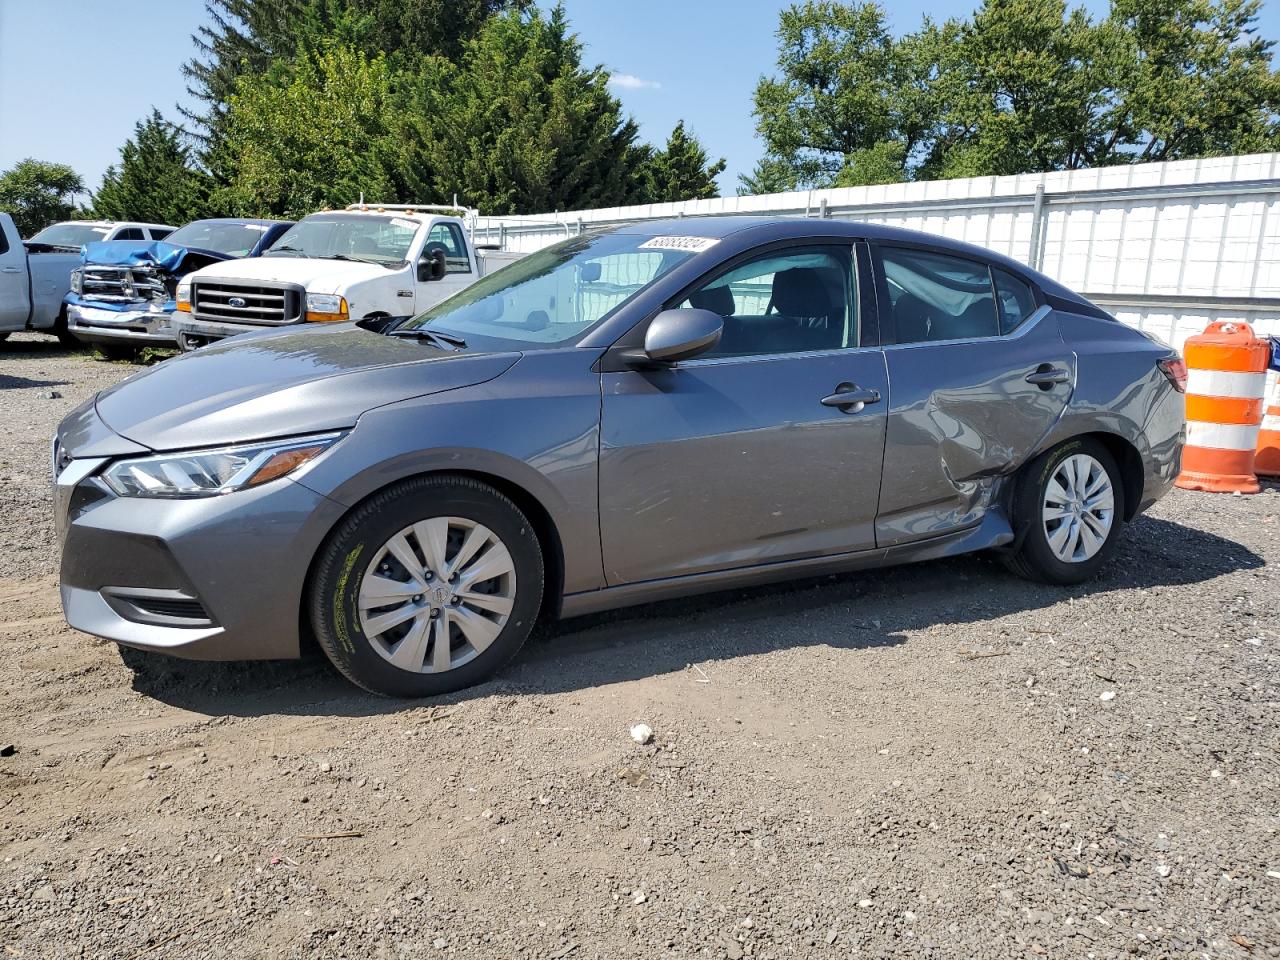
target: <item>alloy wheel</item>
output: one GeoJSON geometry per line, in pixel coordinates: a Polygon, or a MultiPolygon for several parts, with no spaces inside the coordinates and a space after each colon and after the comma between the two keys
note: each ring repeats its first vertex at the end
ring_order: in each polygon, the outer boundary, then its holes
{"type": "Polygon", "coordinates": [[[506,545],[489,527],[462,517],[438,517],[419,521],[401,530],[378,549],[363,575],[357,604],[363,633],[378,654],[398,668],[413,673],[441,673],[457,668],[477,657],[497,639],[513,610],[516,593],[515,563],[506,545]]]}

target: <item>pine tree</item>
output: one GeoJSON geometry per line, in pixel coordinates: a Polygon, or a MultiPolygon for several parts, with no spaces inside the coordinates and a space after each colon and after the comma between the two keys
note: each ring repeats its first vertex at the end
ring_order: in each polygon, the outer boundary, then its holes
{"type": "Polygon", "coordinates": [[[204,214],[206,177],[194,167],[189,149],[178,131],[154,109],[148,118],[135,124],[134,135],[122,146],[120,165],[108,167],[101,186],[93,198],[93,210],[98,217],[115,220],[130,220],[181,225],[204,214]]]}
{"type": "Polygon", "coordinates": [[[707,154],[697,139],[686,132],[683,120],[679,120],[672,132],[664,150],[655,152],[648,163],[646,173],[648,200],[652,202],[671,202],[692,199],[704,199],[719,196],[716,179],[725,169],[727,161],[723,158],[709,165],[707,154]]]}

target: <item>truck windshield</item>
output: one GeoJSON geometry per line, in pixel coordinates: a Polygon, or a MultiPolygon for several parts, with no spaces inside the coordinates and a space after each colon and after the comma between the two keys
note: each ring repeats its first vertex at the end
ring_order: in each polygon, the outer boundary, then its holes
{"type": "Polygon", "coordinates": [[[419,227],[418,221],[400,217],[334,213],[310,216],[298,222],[279,239],[265,255],[359,260],[387,265],[402,263],[408,259],[410,247],[419,227]]]}
{"type": "Polygon", "coordinates": [[[260,241],[264,233],[269,229],[268,225],[239,223],[214,220],[203,220],[187,224],[167,236],[164,242],[175,245],[212,251],[238,257],[247,256],[260,241]]]}
{"type": "Polygon", "coordinates": [[[529,255],[479,281],[450,298],[392,330],[394,334],[419,329],[453,335],[479,347],[524,349],[568,345],[693,253],[655,245],[652,238],[632,234],[610,233],[574,237],[529,255]]]}
{"type": "Polygon", "coordinates": [[[104,240],[111,230],[110,226],[104,226],[70,223],[58,223],[45,228],[30,238],[29,242],[46,244],[52,246],[79,247],[87,243],[104,240]]]}

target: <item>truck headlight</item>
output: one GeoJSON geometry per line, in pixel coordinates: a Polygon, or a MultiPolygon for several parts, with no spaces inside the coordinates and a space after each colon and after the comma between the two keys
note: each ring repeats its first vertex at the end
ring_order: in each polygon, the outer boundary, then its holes
{"type": "Polygon", "coordinates": [[[191,313],[191,284],[189,280],[182,280],[178,284],[175,290],[176,311],[191,313]]]}
{"type": "Polygon", "coordinates": [[[251,487],[288,475],[317,457],[341,438],[341,432],[323,435],[121,460],[109,467],[101,478],[120,497],[130,497],[183,499],[216,496],[251,487]]]}
{"type": "Polygon", "coordinates": [[[315,294],[307,294],[306,301],[306,321],[311,322],[337,322],[346,321],[349,317],[348,305],[345,298],[337,295],[315,294]]]}
{"type": "Polygon", "coordinates": [[[83,272],[80,268],[72,271],[70,278],[70,290],[77,295],[83,294],[83,272]]]}

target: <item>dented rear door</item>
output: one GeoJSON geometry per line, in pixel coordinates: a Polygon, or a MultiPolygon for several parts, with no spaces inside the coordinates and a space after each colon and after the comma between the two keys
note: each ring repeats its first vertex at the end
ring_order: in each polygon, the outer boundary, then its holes
{"type": "MultiPolygon", "coordinates": [[[[995,478],[1012,473],[1027,460],[1066,410],[1075,382],[1075,356],[1062,339],[1056,314],[1047,306],[1038,306],[1019,327],[1008,334],[933,342],[896,343],[885,347],[890,390],[883,480],[876,522],[877,546],[884,547],[938,536],[980,523],[990,503],[995,478]]],[[[881,327],[893,331],[893,307],[881,276],[881,327]]]]}

